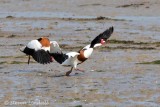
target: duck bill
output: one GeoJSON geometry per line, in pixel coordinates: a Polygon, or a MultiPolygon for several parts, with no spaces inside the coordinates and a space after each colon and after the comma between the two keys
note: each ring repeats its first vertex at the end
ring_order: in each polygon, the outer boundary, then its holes
{"type": "Polygon", "coordinates": [[[106,43],[107,42],[103,39],[101,39],[101,43],[102,45],[106,43]]]}

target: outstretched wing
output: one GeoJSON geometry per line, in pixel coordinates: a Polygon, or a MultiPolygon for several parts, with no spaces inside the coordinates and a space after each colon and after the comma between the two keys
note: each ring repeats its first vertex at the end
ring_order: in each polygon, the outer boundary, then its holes
{"type": "Polygon", "coordinates": [[[101,39],[105,40],[103,41],[107,41],[107,40],[111,35],[113,33],[114,29],[115,28],[111,27],[110,28],[106,30],[102,33],[100,34],[92,40],[91,45],[93,45],[93,46],[99,43],[101,43],[101,39]]]}
{"type": "Polygon", "coordinates": [[[59,44],[55,41],[50,41],[50,46],[49,51],[47,51],[44,49],[43,48],[40,50],[35,51],[33,55],[31,56],[35,59],[34,60],[38,62],[38,63],[45,64],[52,62],[53,57],[56,61],[59,60],[63,60],[60,58],[64,58],[60,56],[63,54],[59,54],[57,53],[61,53],[61,47],[60,49],[59,44]]]}
{"type": "Polygon", "coordinates": [[[56,41],[51,41],[50,44],[50,53],[61,53],[62,51],[59,45],[56,41]]]}
{"type": "Polygon", "coordinates": [[[62,64],[68,57],[68,55],[64,54],[59,46],[59,44],[55,41],[51,41],[50,50],[49,55],[50,53],[50,57],[51,55],[58,63],[62,64]]]}
{"type": "Polygon", "coordinates": [[[59,48],[59,44],[55,41],[53,41],[51,42],[50,53],[49,51],[50,56],[51,56],[59,63],[63,65],[71,65],[73,58],[74,60],[76,56],[80,54],[76,52],[63,53],[60,47],[59,48]]]}
{"type": "Polygon", "coordinates": [[[61,53],[63,52],[59,53],[58,52],[56,53],[50,53],[50,54],[57,62],[61,64],[67,59],[68,59],[68,55],[61,53]]]}
{"type": "Polygon", "coordinates": [[[35,51],[32,55],[33,59],[39,63],[44,64],[45,64],[49,63],[53,61],[51,56],[50,56],[49,52],[42,49],[40,50],[35,51]]]}
{"type": "Polygon", "coordinates": [[[92,43],[93,44],[95,45],[93,46],[94,48],[102,45],[99,43],[101,43],[101,39],[105,40],[106,42],[107,40],[111,35],[113,33],[114,29],[115,28],[111,27],[110,28],[106,30],[102,33],[100,34],[92,40],[91,44],[89,44],[84,47],[77,52],[80,52],[82,50],[86,50],[90,48],[92,43]]]}

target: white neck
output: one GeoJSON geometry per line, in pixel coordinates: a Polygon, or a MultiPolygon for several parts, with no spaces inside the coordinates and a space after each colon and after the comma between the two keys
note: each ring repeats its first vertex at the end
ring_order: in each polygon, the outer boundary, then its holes
{"type": "Polygon", "coordinates": [[[94,49],[96,47],[102,46],[102,44],[100,43],[98,43],[94,45],[94,49]]]}
{"type": "Polygon", "coordinates": [[[84,54],[85,58],[89,58],[91,55],[93,51],[93,48],[90,48],[86,50],[85,49],[84,54]]]}

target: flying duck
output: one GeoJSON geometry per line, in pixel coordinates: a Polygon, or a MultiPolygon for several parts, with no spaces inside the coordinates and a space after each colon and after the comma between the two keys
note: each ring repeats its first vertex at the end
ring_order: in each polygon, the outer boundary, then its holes
{"type": "Polygon", "coordinates": [[[27,55],[29,56],[28,61],[28,65],[30,61],[30,55],[31,56],[32,56],[34,60],[42,64],[46,64],[52,62],[53,60],[52,56],[49,55],[48,51],[50,51],[50,45],[51,43],[49,39],[45,37],[41,37],[41,38],[35,40],[31,40],[27,45],[21,48],[20,47],[20,51],[21,51],[27,55]]]}
{"type": "Polygon", "coordinates": [[[77,65],[82,63],[88,59],[91,55],[93,51],[93,48],[100,46],[106,43],[107,39],[110,37],[113,32],[114,28],[112,27],[110,27],[110,28],[106,30],[102,33],[100,34],[92,40],[90,44],[81,49],[77,52],[73,52],[63,53],[57,42],[51,43],[50,49],[49,53],[54,59],[55,60],[59,63],[64,66],[71,66],[71,71],[70,69],[67,73],[66,71],[66,76],[69,76],[73,69],[77,69],[77,65]]]}

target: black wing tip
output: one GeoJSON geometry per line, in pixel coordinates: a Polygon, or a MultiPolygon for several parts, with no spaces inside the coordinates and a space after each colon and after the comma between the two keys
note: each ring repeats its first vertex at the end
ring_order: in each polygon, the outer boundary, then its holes
{"type": "Polygon", "coordinates": [[[42,61],[37,61],[38,63],[43,64],[50,64],[52,61],[53,63],[53,61],[45,59],[45,60],[44,62],[44,58],[42,61]],[[47,61],[46,62],[46,60],[47,60],[47,61]]]}
{"type": "Polygon", "coordinates": [[[114,30],[114,29],[113,25],[112,27],[109,28],[109,30],[112,34],[114,30]]]}
{"type": "Polygon", "coordinates": [[[112,34],[114,30],[114,27],[112,26],[110,27],[103,32],[104,33],[108,33],[112,34]]]}
{"type": "Polygon", "coordinates": [[[107,29],[101,34],[100,33],[100,38],[106,39],[105,40],[105,41],[109,38],[114,31],[114,27],[112,26],[107,29]]]}
{"type": "Polygon", "coordinates": [[[107,41],[109,37],[110,37],[114,30],[114,27],[112,26],[110,27],[103,32],[101,33],[96,37],[92,40],[90,48],[91,47],[95,47],[93,46],[97,43],[100,43],[102,38],[103,39],[106,41],[107,41]]]}

